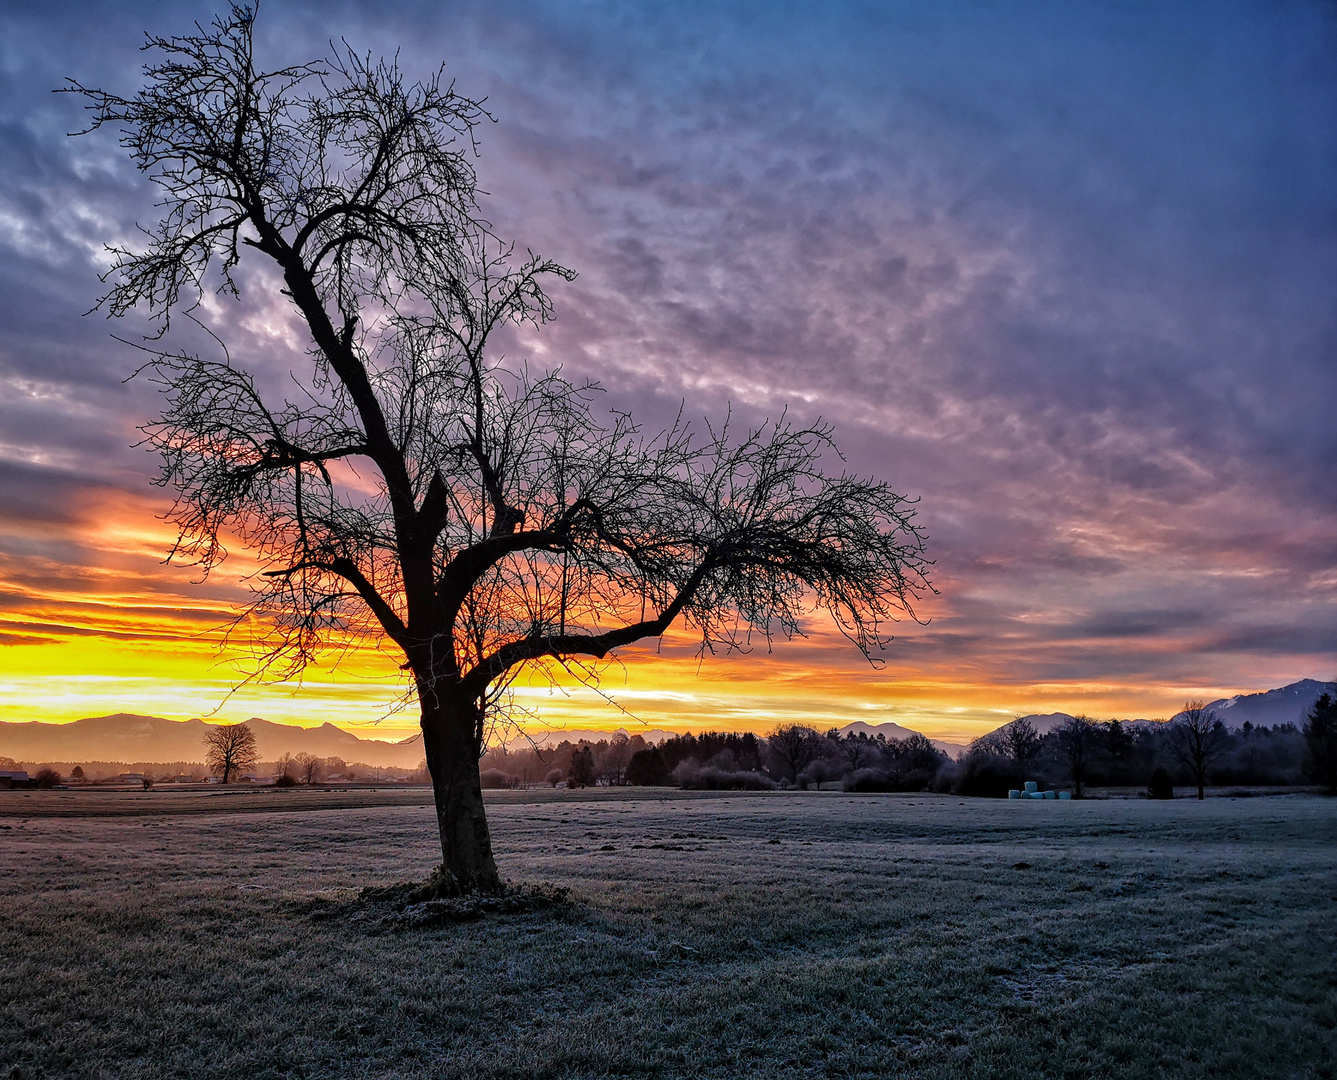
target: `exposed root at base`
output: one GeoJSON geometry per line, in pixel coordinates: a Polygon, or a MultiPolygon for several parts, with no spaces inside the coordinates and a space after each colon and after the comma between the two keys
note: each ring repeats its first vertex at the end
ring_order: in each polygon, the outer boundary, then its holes
{"type": "Polygon", "coordinates": [[[396,931],[478,920],[490,914],[517,914],[573,907],[569,889],[545,883],[504,883],[499,891],[489,892],[459,890],[452,877],[446,882],[438,869],[427,882],[408,882],[363,888],[354,903],[322,904],[311,913],[312,918],[322,921],[342,919],[374,931],[396,931]]]}

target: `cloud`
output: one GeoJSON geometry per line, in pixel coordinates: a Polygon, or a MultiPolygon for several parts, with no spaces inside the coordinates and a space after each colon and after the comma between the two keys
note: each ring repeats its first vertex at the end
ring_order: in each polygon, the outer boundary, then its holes
{"type": "MultiPolygon", "coordinates": [[[[605,383],[611,405],[632,407],[653,425],[678,409],[720,417],[727,401],[743,424],[779,413],[833,419],[851,468],[919,496],[943,592],[926,630],[907,625],[892,651],[905,670],[968,670],[1001,686],[1084,682],[1235,685],[1242,677],[1272,682],[1331,663],[1337,592],[1337,363],[1337,20],[1307,2],[1000,8],[974,3],[878,9],[854,4],[732,5],[403,4],[390,10],[350,1],[335,8],[297,2],[262,14],[264,49],[278,60],[306,58],[338,34],[425,72],[444,58],[464,92],[485,95],[499,122],[484,129],[480,170],[498,230],[579,270],[577,282],[554,290],[558,319],[541,334],[513,337],[506,349],[605,383]]],[[[0,58],[0,509],[8,535],[46,538],[48,557],[5,540],[5,573],[48,583],[105,563],[85,499],[153,515],[152,458],[128,447],[157,404],[149,387],[121,382],[136,360],[87,309],[99,292],[100,246],[153,219],[152,193],[107,138],[65,139],[81,120],[76,100],[48,93],[66,73],[128,91],[137,81],[139,29],[181,30],[211,6],[101,4],[5,13],[0,58]]],[[[305,346],[268,277],[248,275],[245,309],[211,299],[204,314],[272,388],[305,346]]],[[[833,649],[800,655],[846,670],[833,649]]]]}

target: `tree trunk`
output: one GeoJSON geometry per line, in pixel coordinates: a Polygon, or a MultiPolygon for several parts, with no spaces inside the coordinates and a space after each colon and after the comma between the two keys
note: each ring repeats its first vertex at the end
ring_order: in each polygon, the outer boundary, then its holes
{"type": "Polygon", "coordinates": [[[460,892],[500,893],[503,887],[494,861],[481,791],[478,763],[480,754],[475,737],[475,707],[472,702],[454,702],[437,694],[431,703],[428,695],[422,695],[422,724],[426,762],[432,781],[442,855],[442,872],[439,887],[443,893],[460,892]]]}

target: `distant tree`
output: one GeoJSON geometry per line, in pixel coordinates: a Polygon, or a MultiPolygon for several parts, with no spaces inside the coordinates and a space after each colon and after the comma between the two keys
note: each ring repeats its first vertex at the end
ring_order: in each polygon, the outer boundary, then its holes
{"type": "Polygon", "coordinates": [[[294,756],[292,760],[292,767],[297,780],[306,785],[312,785],[319,779],[323,768],[322,759],[305,751],[294,756]]]}
{"type": "Polygon", "coordinates": [[[629,784],[640,786],[654,786],[662,784],[667,780],[669,770],[661,752],[658,747],[652,746],[634,752],[630,760],[626,772],[626,779],[629,784]]]}
{"type": "Polygon", "coordinates": [[[1055,731],[1057,750],[1062,761],[1066,764],[1068,772],[1074,784],[1074,797],[1082,798],[1082,787],[1096,759],[1100,732],[1097,724],[1084,714],[1067,719],[1055,731]]]}
{"type": "Polygon", "coordinates": [[[84,771],[80,765],[75,765],[72,770],[71,774],[71,778],[80,782],[84,781],[85,777],[84,771]]]}
{"type": "Polygon", "coordinates": [[[38,788],[48,789],[59,785],[62,779],[61,775],[56,769],[45,767],[36,772],[32,777],[33,785],[38,788]]]}
{"type": "Polygon", "coordinates": [[[578,786],[583,788],[593,784],[595,777],[594,757],[592,748],[588,745],[582,745],[572,752],[568,781],[570,785],[578,786]]]}
{"type": "Polygon", "coordinates": [[[346,776],[348,765],[343,759],[336,756],[331,756],[324,759],[322,763],[322,771],[326,776],[335,775],[346,776]]]}
{"type": "Polygon", "coordinates": [[[597,779],[610,786],[622,786],[626,781],[626,771],[631,758],[635,751],[626,732],[618,732],[598,753],[595,763],[595,772],[597,779]]]}
{"type": "Polygon", "coordinates": [[[1305,773],[1316,782],[1323,784],[1330,793],[1337,793],[1337,701],[1325,692],[1306,715],[1303,730],[1306,748],[1305,773]]]}
{"type": "Polygon", "coordinates": [[[205,734],[204,741],[206,749],[206,766],[226,784],[243,771],[255,768],[259,760],[256,737],[247,723],[228,725],[210,726],[205,734]]]}
{"type": "Polygon", "coordinates": [[[1024,717],[1018,717],[1004,728],[1004,742],[1008,756],[1015,760],[1019,765],[1026,766],[1038,756],[1042,746],[1042,739],[1031,721],[1024,717]]]}
{"type": "Polygon", "coordinates": [[[293,756],[288,753],[284,753],[276,760],[274,773],[275,781],[281,786],[291,786],[296,783],[295,775],[296,767],[293,756]]]}
{"type": "Polygon", "coordinates": [[[1211,765],[1229,749],[1230,736],[1213,709],[1209,711],[1200,700],[1187,702],[1182,711],[1173,721],[1169,730],[1170,746],[1176,757],[1190,770],[1197,787],[1197,799],[1204,800],[1207,772],[1211,765]]]}
{"type": "Polygon", "coordinates": [[[801,772],[820,755],[822,748],[820,735],[811,727],[795,724],[782,724],[774,729],[767,738],[767,747],[781,774],[790,779],[796,780],[801,772]]]}
{"type": "Polygon", "coordinates": [[[5,756],[0,756],[0,771],[19,771],[19,767],[20,763],[11,757],[5,756]]]}
{"type": "Polygon", "coordinates": [[[544,779],[551,787],[555,787],[562,780],[564,773],[559,769],[555,768],[548,771],[545,775],[544,779]]]}
{"type": "Polygon", "coordinates": [[[744,432],[727,422],[699,430],[679,421],[648,435],[626,413],[599,414],[596,388],[504,359],[497,339],[524,341],[553,315],[546,284],[575,277],[556,261],[516,253],[488,224],[473,163],[477,128],[489,115],[439,74],[414,83],[397,66],[339,46],[327,58],[289,66],[257,58],[254,8],[240,5],[189,35],[149,38],[143,85],[132,97],[70,83],[90,108],[89,130],[109,128],[158,189],[159,220],[111,255],[103,306],[114,317],[139,309],[165,334],[143,369],[166,396],[162,416],[143,430],[164,461],[160,481],[178,495],[167,518],[180,532],[171,554],[210,571],[224,559],[226,542],[241,537],[261,562],[246,626],[261,631],[257,670],[294,677],[323,649],[362,635],[393,643],[413,684],[434,792],[445,891],[501,892],[478,775],[481,752],[516,674],[601,662],[620,649],[686,623],[704,650],[746,650],[751,633],[797,635],[810,612],[820,608],[870,661],[888,644],[888,626],[931,588],[915,505],[882,482],[826,468],[835,458],[831,427],[781,419],[744,432]],[[239,355],[211,357],[169,335],[206,296],[240,298],[243,284],[263,292],[260,309],[294,327],[306,358],[277,380],[246,370],[239,355]]]}
{"type": "Polygon", "coordinates": [[[141,780],[142,787],[144,791],[148,791],[154,786],[155,778],[151,775],[146,773],[142,775],[141,780]]]}
{"type": "Polygon", "coordinates": [[[1007,757],[1011,756],[1005,727],[987,733],[974,739],[970,744],[968,750],[969,754],[986,756],[1007,757]]]}
{"type": "Polygon", "coordinates": [[[924,787],[931,781],[938,770],[948,759],[926,736],[917,731],[903,739],[887,741],[887,755],[889,762],[904,785],[915,787],[924,787]]]}
{"type": "Polygon", "coordinates": [[[1132,769],[1135,750],[1135,742],[1128,729],[1116,718],[1105,725],[1104,745],[1110,768],[1113,783],[1127,783],[1127,775],[1132,769]]]}
{"type": "Polygon", "coordinates": [[[850,770],[857,770],[876,761],[880,755],[879,744],[864,732],[852,732],[842,737],[838,730],[833,729],[828,736],[833,742],[838,753],[848,764],[850,770]]]}

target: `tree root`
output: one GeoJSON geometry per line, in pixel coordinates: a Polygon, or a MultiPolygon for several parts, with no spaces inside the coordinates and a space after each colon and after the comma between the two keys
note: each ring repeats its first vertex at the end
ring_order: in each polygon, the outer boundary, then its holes
{"type": "Polygon", "coordinates": [[[572,903],[569,889],[545,883],[523,884],[504,883],[499,891],[463,890],[453,876],[438,867],[426,882],[367,887],[360,891],[350,919],[390,930],[399,930],[476,920],[491,914],[516,914],[570,907],[572,903]]]}

